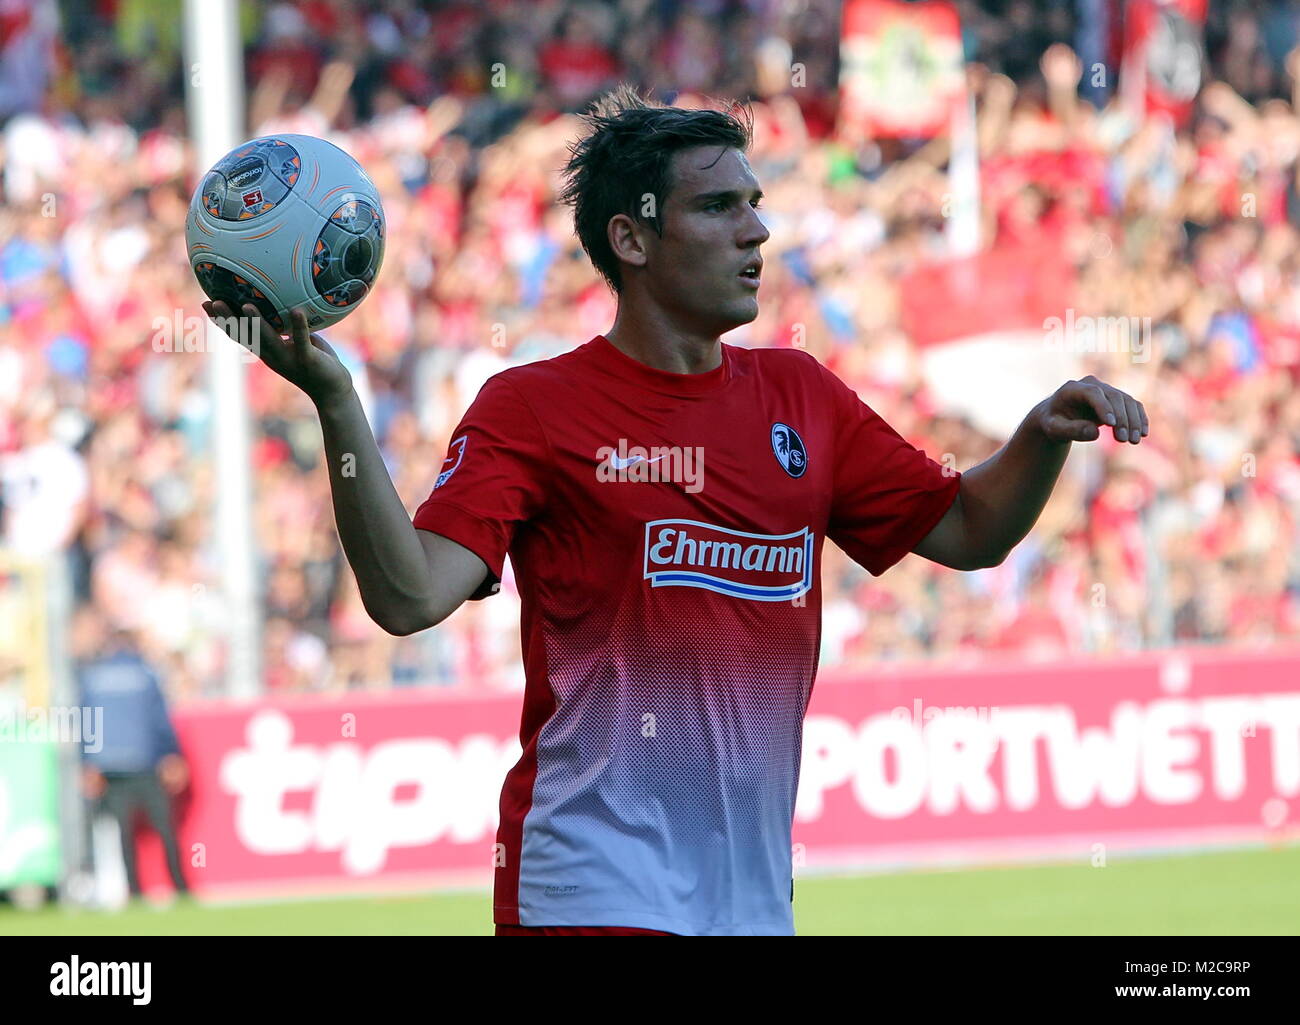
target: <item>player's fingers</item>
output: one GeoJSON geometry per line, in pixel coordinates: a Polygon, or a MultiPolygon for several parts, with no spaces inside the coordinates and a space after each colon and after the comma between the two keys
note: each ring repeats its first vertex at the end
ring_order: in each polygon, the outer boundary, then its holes
{"type": "Polygon", "coordinates": [[[306,312],[301,309],[292,309],[290,313],[290,325],[295,357],[303,364],[310,358],[312,345],[306,312]]]}
{"type": "Polygon", "coordinates": [[[272,341],[279,342],[279,338],[270,325],[262,316],[257,307],[252,304],[245,304],[242,308],[242,312],[248,323],[247,338],[250,340],[255,337],[264,349],[269,348],[272,341]]]}
{"type": "Polygon", "coordinates": [[[1128,439],[1131,444],[1137,444],[1144,433],[1143,417],[1140,405],[1137,401],[1127,394],[1121,393],[1125,408],[1128,427],[1128,439]]]}
{"type": "Polygon", "coordinates": [[[262,317],[257,307],[250,303],[243,306],[242,311],[245,318],[244,337],[238,340],[276,372],[282,372],[285,363],[282,339],[266,319],[262,317]]]}
{"type": "Polygon", "coordinates": [[[226,302],[218,300],[203,304],[205,309],[216,326],[225,333],[233,340],[242,344],[247,335],[247,329],[241,322],[241,316],[236,314],[226,302]]]}
{"type": "MultiPolygon", "coordinates": [[[[216,301],[210,300],[202,304],[209,317],[215,321],[219,318],[225,320],[234,316],[228,305],[222,301],[216,301]]],[[[218,324],[218,326],[224,329],[224,324],[218,324]]]]}
{"type": "Polygon", "coordinates": [[[1098,383],[1089,383],[1085,381],[1079,383],[1078,395],[1095,413],[1099,422],[1115,427],[1119,425],[1118,416],[1103,387],[1098,383]]]}
{"type": "Polygon", "coordinates": [[[1096,440],[1100,434],[1100,429],[1098,425],[1088,420],[1074,419],[1058,415],[1047,417],[1046,428],[1046,433],[1049,438],[1060,441],[1077,441],[1084,442],[1096,440]]]}
{"type": "Polygon", "coordinates": [[[1103,385],[1102,389],[1105,394],[1106,402],[1116,418],[1112,423],[1114,437],[1118,441],[1127,443],[1130,439],[1130,425],[1128,417],[1128,410],[1124,400],[1124,395],[1119,390],[1107,385],[1103,385]]]}
{"type": "Polygon", "coordinates": [[[318,335],[310,335],[311,344],[317,349],[336,359],[339,358],[337,353],[325,339],[318,335]]]}

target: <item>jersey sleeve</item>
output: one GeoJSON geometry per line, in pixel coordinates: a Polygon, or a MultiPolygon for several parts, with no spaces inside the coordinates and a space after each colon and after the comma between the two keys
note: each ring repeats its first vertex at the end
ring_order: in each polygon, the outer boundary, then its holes
{"type": "Polygon", "coordinates": [[[448,451],[430,495],[417,510],[413,518],[414,527],[444,536],[475,553],[487,564],[491,575],[470,600],[485,598],[499,589],[505,556],[519,527],[540,514],[545,505],[550,451],[538,421],[518,389],[500,374],[487,380],[452,435],[448,451]]]}
{"type": "Polygon", "coordinates": [[[827,536],[873,575],[879,576],[917,546],[947,512],[958,494],[961,473],[944,467],[905,440],[828,369],[820,368],[831,397],[835,443],[833,494],[827,536]]]}

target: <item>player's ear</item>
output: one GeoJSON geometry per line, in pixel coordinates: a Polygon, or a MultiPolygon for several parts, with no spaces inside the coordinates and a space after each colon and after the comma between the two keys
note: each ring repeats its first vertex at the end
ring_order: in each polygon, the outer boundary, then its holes
{"type": "Polygon", "coordinates": [[[626,214],[618,214],[611,218],[607,226],[608,242],[615,256],[621,261],[640,267],[644,267],[648,259],[643,236],[644,226],[638,224],[626,214]]]}

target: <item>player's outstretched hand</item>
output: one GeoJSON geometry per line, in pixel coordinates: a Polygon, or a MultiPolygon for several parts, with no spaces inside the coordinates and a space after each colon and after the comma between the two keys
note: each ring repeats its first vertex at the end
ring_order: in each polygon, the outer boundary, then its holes
{"type": "Polygon", "coordinates": [[[1092,374],[1080,380],[1067,382],[1040,406],[1040,428],[1049,439],[1060,441],[1092,441],[1098,439],[1102,425],[1110,426],[1117,441],[1136,444],[1149,433],[1149,422],[1142,404],[1122,391],[1099,380],[1092,374]]]}
{"type": "Polygon", "coordinates": [[[306,315],[302,310],[293,310],[290,315],[291,337],[283,339],[260,314],[253,304],[243,306],[241,314],[235,314],[227,303],[219,301],[203,302],[204,311],[234,340],[249,347],[256,345],[255,353],[270,369],[301,389],[318,405],[347,395],[352,389],[351,376],[327,342],[320,336],[309,332],[306,315]]]}

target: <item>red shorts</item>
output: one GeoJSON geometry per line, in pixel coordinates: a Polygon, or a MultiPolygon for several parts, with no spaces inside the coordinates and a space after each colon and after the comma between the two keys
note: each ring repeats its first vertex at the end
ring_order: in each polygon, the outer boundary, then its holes
{"type": "Polygon", "coordinates": [[[515,925],[496,924],[496,936],[629,936],[638,935],[665,936],[676,935],[666,932],[628,927],[594,927],[566,926],[530,927],[515,925]]]}

